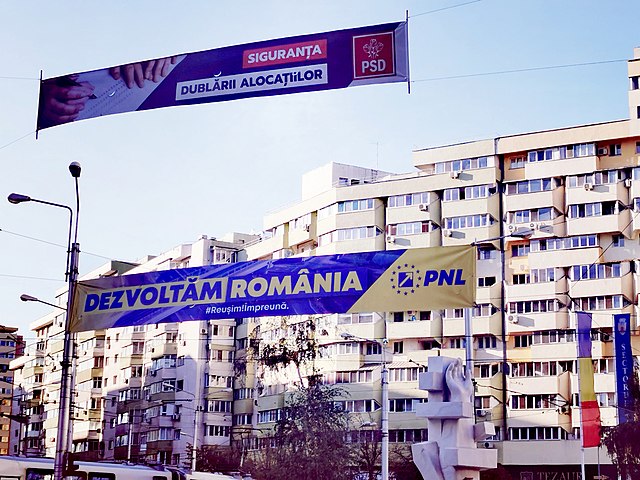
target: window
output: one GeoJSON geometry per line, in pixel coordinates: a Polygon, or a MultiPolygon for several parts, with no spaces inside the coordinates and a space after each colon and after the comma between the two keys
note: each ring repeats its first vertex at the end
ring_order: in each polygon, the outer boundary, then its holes
{"type": "Polygon", "coordinates": [[[582,280],[602,279],[609,278],[617,278],[621,277],[621,263],[609,263],[607,264],[577,265],[572,267],[570,271],[570,278],[575,281],[582,280]]]}
{"type": "Polygon", "coordinates": [[[487,336],[481,336],[477,337],[478,345],[478,349],[488,349],[492,348],[495,349],[497,344],[497,340],[495,336],[489,335],[487,336]]]}
{"type": "Polygon", "coordinates": [[[611,144],[609,148],[609,155],[612,156],[620,156],[622,153],[621,144],[611,144]]]}
{"type": "Polygon", "coordinates": [[[496,188],[489,185],[476,185],[476,186],[445,189],[443,193],[443,202],[448,202],[453,201],[486,198],[491,194],[496,192],[496,188]]]}
{"type": "Polygon", "coordinates": [[[524,244],[522,243],[520,244],[512,245],[511,250],[512,257],[516,257],[527,256],[529,253],[530,247],[528,243],[524,244]]]}
{"type": "Polygon", "coordinates": [[[382,352],[382,348],[380,344],[376,342],[367,342],[365,345],[365,354],[368,355],[380,355],[382,352]]]}
{"type": "MultiPolygon", "coordinates": [[[[338,202],[337,207],[338,213],[345,213],[355,211],[370,210],[374,208],[374,204],[373,199],[365,199],[363,200],[358,200],[338,202]]],[[[309,220],[308,224],[311,222],[309,220]]]]}
{"type": "Polygon", "coordinates": [[[396,341],[398,342],[393,342],[393,353],[396,354],[402,354],[403,352],[403,342],[401,341],[396,341]]]}
{"type": "Polygon", "coordinates": [[[621,234],[616,234],[612,236],[612,239],[613,247],[624,247],[625,243],[625,239],[623,235],[621,234]]]}
{"type": "Polygon", "coordinates": [[[390,196],[387,204],[389,208],[402,207],[406,206],[417,205],[421,203],[430,203],[430,192],[422,192],[418,193],[405,194],[403,195],[390,196]]]}
{"type": "Polygon", "coordinates": [[[630,303],[623,295],[605,295],[603,296],[585,297],[573,299],[574,303],[574,308],[578,310],[588,311],[597,310],[620,309],[629,305],[630,303]]]}
{"type": "Polygon", "coordinates": [[[494,285],[496,282],[496,277],[494,276],[490,276],[488,277],[482,277],[478,278],[478,287],[488,287],[494,285]]]}
{"type": "Polygon", "coordinates": [[[510,159],[510,169],[517,169],[524,168],[525,166],[525,161],[524,157],[520,156],[521,157],[514,157],[510,159]]]}
{"type": "Polygon", "coordinates": [[[525,348],[530,346],[532,342],[532,335],[515,335],[514,338],[514,342],[515,348],[525,348]]]}
{"type": "Polygon", "coordinates": [[[399,413],[404,412],[416,412],[416,405],[420,403],[425,403],[428,399],[408,398],[401,399],[389,399],[389,412],[399,413]]]}
{"type": "Polygon", "coordinates": [[[494,166],[494,157],[477,157],[479,158],[474,158],[435,163],[435,172],[436,174],[454,171],[462,171],[488,167],[489,166],[494,166]]]}
{"type": "Polygon", "coordinates": [[[561,238],[552,238],[536,240],[531,240],[531,252],[581,248],[597,246],[597,235],[583,235],[581,236],[577,236],[561,238]]]}
{"type": "Polygon", "coordinates": [[[559,309],[565,306],[555,299],[547,299],[545,300],[535,300],[525,301],[509,302],[508,307],[508,313],[515,313],[524,314],[531,313],[536,313],[555,312],[561,310],[559,309]]]}
{"type": "Polygon", "coordinates": [[[500,371],[500,365],[497,363],[493,363],[489,364],[476,364],[474,367],[474,376],[478,378],[490,378],[496,376],[500,371]]]}
{"type": "Polygon", "coordinates": [[[509,430],[510,439],[514,441],[543,440],[565,440],[571,437],[562,427],[510,427],[509,430]]]}
{"type": "Polygon", "coordinates": [[[540,179],[528,180],[511,183],[506,185],[506,195],[512,195],[547,191],[551,191],[556,186],[556,182],[550,178],[540,179]]]}
{"type": "Polygon", "coordinates": [[[387,226],[387,233],[390,235],[415,235],[428,232],[434,230],[434,225],[429,221],[420,221],[416,222],[412,222],[395,224],[391,224],[387,226]]]}
{"type": "Polygon", "coordinates": [[[445,229],[458,229],[473,228],[484,227],[492,225],[495,223],[495,219],[489,214],[479,214],[473,215],[444,218],[445,229]]]}

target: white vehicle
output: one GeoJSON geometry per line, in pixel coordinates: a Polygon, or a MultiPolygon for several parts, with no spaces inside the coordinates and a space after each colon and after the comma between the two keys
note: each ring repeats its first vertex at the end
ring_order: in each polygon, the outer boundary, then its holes
{"type": "MultiPolygon", "coordinates": [[[[145,466],[114,463],[92,462],[77,461],[78,469],[69,478],[75,478],[79,480],[184,480],[184,476],[176,472],[164,469],[160,470],[145,466]]],[[[0,456],[0,480],[53,480],[54,460],[50,458],[36,458],[9,456],[0,456]]]]}

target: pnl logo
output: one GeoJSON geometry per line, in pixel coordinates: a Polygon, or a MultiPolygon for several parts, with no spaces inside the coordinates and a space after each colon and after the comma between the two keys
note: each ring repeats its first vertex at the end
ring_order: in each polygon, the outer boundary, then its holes
{"type": "Polygon", "coordinates": [[[397,268],[391,272],[391,288],[399,295],[405,295],[414,294],[417,288],[419,288],[422,280],[419,269],[416,269],[414,265],[405,264],[397,266],[397,268]]]}
{"type": "Polygon", "coordinates": [[[394,35],[392,31],[387,33],[372,34],[353,37],[354,77],[356,79],[395,75],[394,42],[394,35]]]}

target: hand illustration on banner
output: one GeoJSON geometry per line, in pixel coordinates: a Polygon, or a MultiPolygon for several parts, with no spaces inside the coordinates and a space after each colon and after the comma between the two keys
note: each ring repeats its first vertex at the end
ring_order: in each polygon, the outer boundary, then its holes
{"type": "Polygon", "coordinates": [[[85,107],[87,101],[93,97],[94,86],[87,82],[78,82],[78,74],[46,80],[42,82],[40,94],[38,125],[39,129],[74,121],[85,107]]]}
{"type": "MultiPolygon", "coordinates": [[[[91,100],[99,100],[103,92],[100,72],[106,72],[103,70],[71,75],[44,80],[41,85],[38,124],[38,130],[61,124],[72,122],[85,116],[80,114],[88,107],[87,102],[91,100]]],[[[108,68],[108,76],[104,73],[107,78],[111,79],[111,83],[120,81],[130,90],[136,87],[142,90],[145,86],[145,79],[158,84],[166,77],[178,60],[175,56],[140,62],[108,68]]]]}
{"type": "Polygon", "coordinates": [[[143,89],[145,80],[149,80],[158,83],[170,72],[171,66],[176,64],[177,60],[176,56],[157,59],[109,68],[109,73],[113,79],[118,80],[122,78],[129,90],[135,86],[143,89]]]}

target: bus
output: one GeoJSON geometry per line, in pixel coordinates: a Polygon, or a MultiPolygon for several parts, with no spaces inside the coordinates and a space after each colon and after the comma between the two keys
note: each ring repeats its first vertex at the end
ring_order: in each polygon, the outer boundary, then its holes
{"type": "MultiPolygon", "coordinates": [[[[82,480],[186,480],[185,475],[177,471],[171,471],[162,467],[158,469],[141,465],[132,465],[120,463],[93,462],[75,461],[80,468],[67,478],[82,480]]],[[[54,480],[54,462],[53,458],[34,457],[0,456],[0,480],[54,480]]]]}

